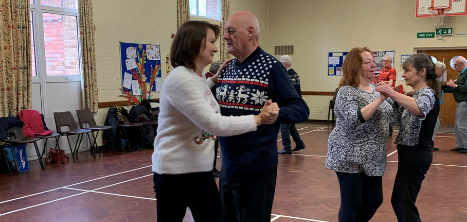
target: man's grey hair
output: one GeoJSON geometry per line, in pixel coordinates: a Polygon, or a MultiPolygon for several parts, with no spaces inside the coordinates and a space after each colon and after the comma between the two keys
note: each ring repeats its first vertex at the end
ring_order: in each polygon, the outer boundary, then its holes
{"type": "Polygon", "coordinates": [[[214,61],[211,65],[209,69],[209,73],[210,72],[214,74],[216,74],[221,65],[223,64],[222,61],[214,61]]]}
{"type": "Polygon", "coordinates": [[[292,65],[292,61],[291,57],[287,55],[284,55],[280,57],[280,62],[282,62],[286,64],[287,66],[291,66],[292,65]]]}
{"type": "Polygon", "coordinates": [[[445,70],[446,69],[446,65],[443,63],[438,61],[438,62],[435,63],[435,68],[437,69],[441,69],[445,70]]]}

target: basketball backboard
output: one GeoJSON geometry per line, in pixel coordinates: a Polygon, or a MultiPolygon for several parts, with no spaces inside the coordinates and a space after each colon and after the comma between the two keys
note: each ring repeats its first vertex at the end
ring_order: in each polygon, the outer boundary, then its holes
{"type": "Polygon", "coordinates": [[[448,16],[467,15],[467,0],[416,0],[416,17],[427,17],[431,16],[431,15],[428,9],[429,7],[446,6],[450,8],[451,10],[445,14],[448,16]]]}

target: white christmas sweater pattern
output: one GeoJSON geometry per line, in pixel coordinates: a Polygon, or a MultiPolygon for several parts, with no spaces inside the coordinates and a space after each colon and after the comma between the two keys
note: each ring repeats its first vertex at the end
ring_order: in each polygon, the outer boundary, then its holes
{"type": "Polygon", "coordinates": [[[216,96],[220,107],[225,108],[243,109],[244,110],[260,111],[268,98],[268,91],[269,71],[274,63],[277,63],[277,60],[268,55],[260,54],[259,58],[244,65],[244,67],[235,70],[235,64],[236,60],[232,61],[227,68],[223,70],[217,81],[216,96]]]}

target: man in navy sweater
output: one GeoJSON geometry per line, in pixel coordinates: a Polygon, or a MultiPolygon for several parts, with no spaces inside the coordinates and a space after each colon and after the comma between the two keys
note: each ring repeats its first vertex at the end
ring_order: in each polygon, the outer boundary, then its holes
{"type": "Polygon", "coordinates": [[[278,158],[277,147],[277,140],[280,124],[293,124],[306,121],[309,116],[309,109],[304,101],[297,93],[289,78],[287,71],[279,61],[261,49],[258,42],[260,31],[258,20],[251,12],[241,11],[231,15],[226,23],[223,38],[226,42],[228,52],[235,57],[219,75],[217,79],[216,90],[217,99],[220,106],[222,115],[235,116],[260,113],[263,105],[269,98],[280,106],[280,111],[275,124],[260,126],[257,131],[235,136],[219,138],[222,155],[222,167],[220,179],[220,191],[225,213],[225,222],[262,222],[270,221],[276,183],[278,158]]]}

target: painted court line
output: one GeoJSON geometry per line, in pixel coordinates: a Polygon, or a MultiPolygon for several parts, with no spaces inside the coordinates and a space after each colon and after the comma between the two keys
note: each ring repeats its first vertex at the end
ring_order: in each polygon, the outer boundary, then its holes
{"type": "Polygon", "coordinates": [[[387,155],[387,157],[391,156],[392,155],[398,151],[396,150],[387,155]]]}
{"type": "Polygon", "coordinates": [[[87,190],[72,188],[63,188],[66,189],[78,191],[85,192],[90,192],[94,193],[110,195],[124,197],[140,199],[151,200],[157,200],[154,198],[139,197],[137,196],[125,195],[113,193],[102,192],[98,191],[91,190],[87,190]]]}
{"type": "MultiPolygon", "coordinates": [[[[452,165],[440,164],[433,163],[430,165],[437,166],[441,166],[452,167],[467,168],[467,166],[456,165],[452,165]]],[[[398,163],[398,161],[388,161],[386,162],[393,163],[398,163]]]]}
{"type": "Polygon", "coordinates": [[[435,136],[437,139],[437,137],[450,138],[456,138],[453,136],[435,136]]]}
{"type": "Polygon", "coordinates": [[[51,203],[66,199],[77,196],[87,193],[89,192],[82,192],[84,193],[80,193],[68,196],[54,200],[45,202],[43,203],[38,204],[23,208],[19,209],[4,213],[0,214],[0,216],[2,216],[13,213],[25,210],[36,207],[51,203]]]}
{"type": "Polygon", "coordinates": [[[271,222],[276,220],[282,216],[279,215],[277,216],[275,216],[275,217],[271,219],[271,222]]]}
{"type": "MultiPolygon", "coordinates": [[[[313,129],[314,128],[315,129],[322,128],[320,127],[302,127],[304,128],[299,128],[296,130],[304,130],[310,128],[312,128],[313,129]]],[[[278,135],[281,135],[281,133],[280,131],[278,135]]],[[[330,127],[326,127],[324,128],[328,128],[330,127]]]]}
{"type": "Polygon", "coordinates": [[[303,156],[317,157],[326,158],[327,156],[314,155],[300,154],[292,153],[292,155],[303,156]]]}
{"type": "MultiPolygon", "coordinates": [[[[319,128],[315,130],[308,131],[303,133],[298,134],[300,135],[307,134],[313,132],[320,131],[328,127],[322,127],[320,128],[319,128]]],[[[278,139],[277,141],[280,142],[278,141],[282,141],[282,139],[278,139]]]]}
{"type": "Polygon", "coordinates": [[[307,221],[320,222],[327,222],[329,221],[324,221],[311,219],[296,217],[282,215],[272,214],[272,216],[280,216],[282,218],[287,218],[301,220],[307,221]]]}
{"type": "Polygon", "coordinates": [[[126,171],[109,175],[93,179],[77,183],[49,190],[41,192],[28,195],[0,202],[0,204],[1,204],[29,197],[46,193],[58,190],[64,188],[70,187],[71,186],[75,186],[81,184],[90,182],[106,178],[134,171],[146,168],[153,166],[151,165],[143,167],[142,167],[131,170],[126,171]]]}
{"type": "Polygon", "coordinates": [[[154,175],[152,174],[147,174],[149,175],[142,176],[132,179],[127,180],[117,183],[113,184],[98,188],[91,190],[94,191],[110,187],[124,183],[132,181],[143,178],[154,175]]]}
{"type": "MultiPolygon", "coordinates": [[[[150,174],[148,175],[147,175],[139,177],[132,179],[127,180],[117,183],[106,186],[91,190],[92,191],[87,191],[80,193],[68,196],[53,200],[38,204],[23,208],[0,214],[0,216],[2,216],[13,213],[29,209],[47,204],[70,198],[73,197],[88,193],[98,190],[113,186],[127,182],[150,176],[154,174],[150,174]]],[[[64,189],[69,189],[71,188],[63,187],[61,188],[64,189]]]]}

